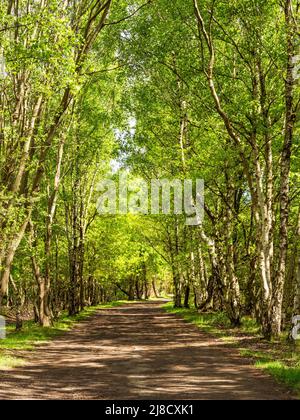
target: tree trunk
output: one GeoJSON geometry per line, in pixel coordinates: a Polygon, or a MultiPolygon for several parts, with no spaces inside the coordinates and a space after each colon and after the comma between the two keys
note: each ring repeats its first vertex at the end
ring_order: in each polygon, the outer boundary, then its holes
{"type": "Polygon", "coordinates": [[[184,308],[188,308],[190,307],[189,303],[190,295],[190,286],[188,283],[185,288],[184,304],[184,308]]]}
{"type": "Polygon", "coordinates": [[[279,262],[274,285],[272,305],[272,321],[271,332],[274,337],[278,337],[281,333],[282,311],[284,289],[286,270],[286,266],[288,247],[288,227],[290,207],[290,199],[289,195],[290,189],[290,175],[292,148],[293,144],[294,128],[296,117],[296,110],[294,110],[294,87],[295,83],[294,76],[294,70],[295,64],[293,60],[295,53],[295,37],[297,36],[294,25],[293,20],[292,0],[285,0],[285,16],[287,36],[287,72],[285,80],[285,95],[286,107],[285,128],[284,143],[281,155],[281,179],[280,194],[280,221],[279,244],[279,262]]]}
{"type": "Polygon", "coordinates": [[[128,296],[128,300],[130,301],[134,301],[135,297],[134,284],[134,279],[132,278],[130,278],[129,289],[128,296]]]}
{"type": "Polygon", "coordinates": [[[30,230],[31,238],[32,254],[31,258],[33,269],[34,274],[38,288],[38,306],[37,304],[38,312],[38,321],[40,325],[44,327],[48,327],[52,325],[52,320],[50,306],[50,284],[47,282],[45,277],[41,275],[41,272],[38,264],[36,260],[35,254],[37,246],[37,242],[36,235],[33,224],[30,220],[30,230]]]}
{"type": "Polygon", "coordinates": [[[152,282],[152,287],[155,298],[159,298],[159,296],[156,289],[155,279],[153,279],[152,282]]]}

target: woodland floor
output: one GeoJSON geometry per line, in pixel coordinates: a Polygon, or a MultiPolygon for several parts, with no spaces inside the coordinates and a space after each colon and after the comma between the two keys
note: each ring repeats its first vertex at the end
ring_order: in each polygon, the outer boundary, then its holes
{"type": "Polygon", "coordinates": [[[26,362],[24,366],[0,373],[0,399],[138,399],[176,399],[227,399],[262,399],[267,400],[290,399],[290,394],[270,377],[252,366],[250,361],[240,356],[237,351],[229,347],[220,340],[215,339],[174,315],[166,313],[161,307],[161,303],[151,302],[130,305],[99,311],[88,320],[77,325],[73,330],[30,352],[24,354],[26,362]]]}

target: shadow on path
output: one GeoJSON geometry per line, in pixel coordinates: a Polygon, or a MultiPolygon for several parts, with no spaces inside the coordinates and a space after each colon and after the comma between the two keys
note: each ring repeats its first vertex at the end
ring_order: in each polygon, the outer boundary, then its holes
{"type": "Polygon", "coordinates": [[[269,377],[251,366],[249,361],[241,357],[223,343],[200,331],[197,327],[188,324],[172,314],[167,314],[160,308],[161,303],[142,303],[106,310],[99,310],[95,316],[77,326],[72,331],[26,355],[26,366],[5,372],[0,372],[0,399],[167,399],[227,399],[263,399],[268,400],[289,398],[289,394],[269,377]]]}

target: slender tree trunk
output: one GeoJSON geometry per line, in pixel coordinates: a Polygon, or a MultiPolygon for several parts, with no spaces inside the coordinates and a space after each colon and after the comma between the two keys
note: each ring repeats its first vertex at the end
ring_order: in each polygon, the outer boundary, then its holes
{"type": "Polygon", "coordinates": [[[157,280],[153,279],[152,282],[152,287],[155,298],[159,298],[159,296],[157,292],[156,285],[155,281],[157,280]]]}
{"type": "Polygon", "coordinates": [[[50,285],[46,281],[45,277],[41,273],[38,263],[37,264],[35,253],[37,245],[36,233],[35,233],[33,224],[30,222],[31,243],[33,250],[31,258],[32,262],[33,270],[38,287],[38,320],[41,326],[46,327],[51,326],[51,322],[50,299],[49,292],[50,294],[50,285]]]}
{"type": "Polygon", "coordinates": [[[184,304],[184,308],[189,308],[190,306],[189,302],[190,296],[190,290],[191,292],[190,284],[187,284],[185,288],[184,304]]]}
{"type": "MultiPolygon", "coordinates": [[[[299,316],[297,315],[300,315],[300,249],[298,243],[297,244],[297,251],[295,254],[296,269],[295,272],[296,272],[294,290],[294,296],[293,315],[299,316]]],[[[300,239],[300,211],[299,209],[298,218],[298,224],[296,237],[298,242],[300,239]]]]}
{"type": "Polygon", "coordinates": [[[134,301],[135,297],[134,284],[134,279],[132,278],[130,278],[129,286],[128,299],[130,301],[134,301]]]}
{"type": "Polygon", "coordinates": [[[14,236],[11,240],[5,257],[4,261],[2,261],[2,266],[0,282],[0,306],[1,308],[2,301],[7,295],[11,268],[15,254],[19,246],[21,241],[23,238],[29,222],[31,215],[31,208],[27,210],[28,213],[23,223],[20,227],[18,232],[14,236]]]}
{"type": "Polygon", "coordinates": [[[296,33],[293,20],[292,0],[285,0],[285,16],[287,35],[287,70],[285,86],[286,115],[285,120],[285,132],[283,149],[281,155],[281,167],[280,206],[280,221],[279,244],[279,262],[275,280],[272,305],[272,335],[276,337],[280,335],[281,330],[282,312],[283,299],[286,270],[287,255],[289,242],[288,241],[288,227],[290,207],[289,195],[290,189],[290,176],[291,160],[296,112],[294,108],[294,88],[295,82],[293,73],[295,64],[293,60],[295,53],[295,41],[296,33]]]}

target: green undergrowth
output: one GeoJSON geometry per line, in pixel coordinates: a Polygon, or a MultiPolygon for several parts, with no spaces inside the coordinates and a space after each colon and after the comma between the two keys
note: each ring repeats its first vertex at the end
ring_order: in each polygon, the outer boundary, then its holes
{"type": "Polygon", "coordinates": [[[130,303],[127,301],[116,301],[100,305],[98,306],[85,308],[82,312],[74,316],[68,316],[67,314],[63,314],[51,327],[42,327],[32,321],[25,321],[23,325],[22,331],[15,331],[15,325],[12,324],[8,326],[6,330],[7,334],[5,339],[0,340],[0,370],[4,370],[21,365],[23,364],[22,351],[29,351],[34,350],[35,346],[39,344],[44,343],[61,334],[72,329],[77,323],[85,320],[94,314],[98,309],[108,309],[130,303]]]}
{"type": "Polygon", "coordinates": [[[242,356],[246,357],[252,360],[256,367],[262,369],[272,375],[278,382],[286,385],[300,397],[300,347],[287,342],[286,335],[283,335],[280,340],[269,342],[263,340],[260,334],[260,328],[252,318],[245,317],[240,328],[232,328],[228,317],[223,313],[198,313],[196,309],[174,308],[172,301],[163,306],[166,311],[177,315],[183,318],[184,320],[197,326],[203,331],[211,334],[238,349],[242,356]]]}
{"type": "Polygon", "coordinates": [[[251,358],[255,362],[255,366],[266,371],[274,377],[275,377],[278,382],[283,383],[289,387],[297,392],[298,398],[300,398],[300,351],[295,351],[288,349],[280,354],[276,354],[275,352],[268,354],[268,352],[257,351],[249,349],[241,349],[241,354],[246,357],[251,358]]]}

